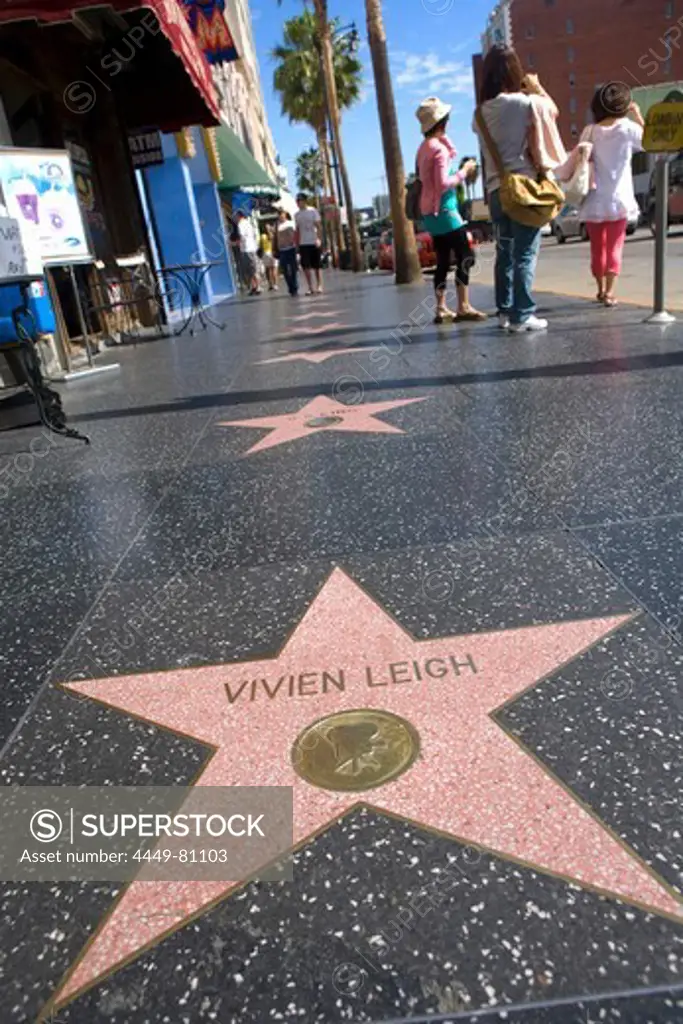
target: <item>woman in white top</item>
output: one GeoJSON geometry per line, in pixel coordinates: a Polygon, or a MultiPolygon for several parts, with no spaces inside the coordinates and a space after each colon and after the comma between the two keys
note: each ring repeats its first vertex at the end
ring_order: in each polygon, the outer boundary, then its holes
{"type": "Polygon", "coordinates": [[[635,198],[632,171],[632,155],[642,149],[644,121],[638,105],[633,102],[630,90],[625,83],[611,82],[596,91],[591,106],[595,123],[583,132],[582,140],[592,143],[593,186],[581,209],[581,219],[586,225],[591,247],[591,269],[598,286],[597,300],[608,306],[616,305],[614,294],[615,285],[621,270],[628,221],[638,219],[639,208],[635,198]]]}

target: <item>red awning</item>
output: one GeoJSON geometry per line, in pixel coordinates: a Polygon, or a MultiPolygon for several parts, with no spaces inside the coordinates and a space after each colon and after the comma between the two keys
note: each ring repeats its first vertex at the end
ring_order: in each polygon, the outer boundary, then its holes
{"type": "MultiPolygon", "coordinates": [[[[176,0],[112,0],[107,4],[97,4],[90,0],[68,0],[65,7],[65,0],[5,0],[0,7],[0,25],[21,21],[34,20],[40,23],[56,24],[71,22],[73,12],[81,10],[110,8],[119,14],[139,12],[146,7],[154,14],[163,33],[177,57],[182,61],[187,73],[203,99],[215,122],[220,122],[218,98],[208,61],[200,48],[188,23],[183,4],[176,0]]],[[[138,29],[142,31],[146,21],[143,16],[138,29]]],[[[150,32],[152,22],[146,29],[150,32]]]]}

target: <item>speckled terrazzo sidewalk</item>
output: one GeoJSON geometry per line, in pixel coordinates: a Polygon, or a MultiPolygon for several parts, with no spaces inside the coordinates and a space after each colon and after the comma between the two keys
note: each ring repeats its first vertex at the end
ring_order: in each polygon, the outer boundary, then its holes
{"type": "Polygon", "coordinates": [[[271,882],[1,883],[0,1021],[73,1024],[230,1024],[378,1022],[441,1014],[441,1020],[557,1024],[597,1021],[672,1024],[683,1019],[683,845],[680,805],[682,766],[683,326],[646,329],[636,308],[606,310],[573,300],[545,299],[548,335],[509,338],[495,323],[433,327],[428,286],[398,291],[387,277],[330,275],[326,295],[295,300],[281,294],[224,306],[225,330],[116,349],[121,372],[67,388],[63,399],[72,422],[91,436],[91,448],[43,436],[39,427],[0,433],[3,781],[7,785],[286,785],[294,791],[294,881],[271,882]],[[324,745],[304,763],[294,755],[314,722],[324,745]]]}

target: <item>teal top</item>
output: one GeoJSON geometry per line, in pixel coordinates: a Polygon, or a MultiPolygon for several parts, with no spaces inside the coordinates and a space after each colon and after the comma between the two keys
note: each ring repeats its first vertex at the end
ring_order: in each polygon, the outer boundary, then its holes
{"type": "MultiPolygon", "coordinates": [[[[422,219],[426,230],[432,235],[446,234],[463,227],[464,221],[460,213],[459,204],[456,188],[454,187],[445,191],[442,195],[438,214],[425,214],[422,219]]],[[[448,174],[456,173],[452,168],[448,174]]]]}

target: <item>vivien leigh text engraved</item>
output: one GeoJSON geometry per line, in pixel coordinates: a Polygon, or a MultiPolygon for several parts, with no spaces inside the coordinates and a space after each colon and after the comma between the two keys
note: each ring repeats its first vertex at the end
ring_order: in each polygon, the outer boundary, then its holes
{"type": "Polygon", "coordinates": [[[246,679],[238,683],[224,683],[229,703],[312,696],[336,691],[344,692],[348,685],[359,684],[371,688],[422,682],[460,676],[464,673],[478,674],[478,669],[471,654],[466,654],[464,658],[453,655],[426,658],[422,660],[399,661],[380,666],[367,665],[359,672],[352,673],[343,669],[284,674],[275,679],[246,679]]]}

